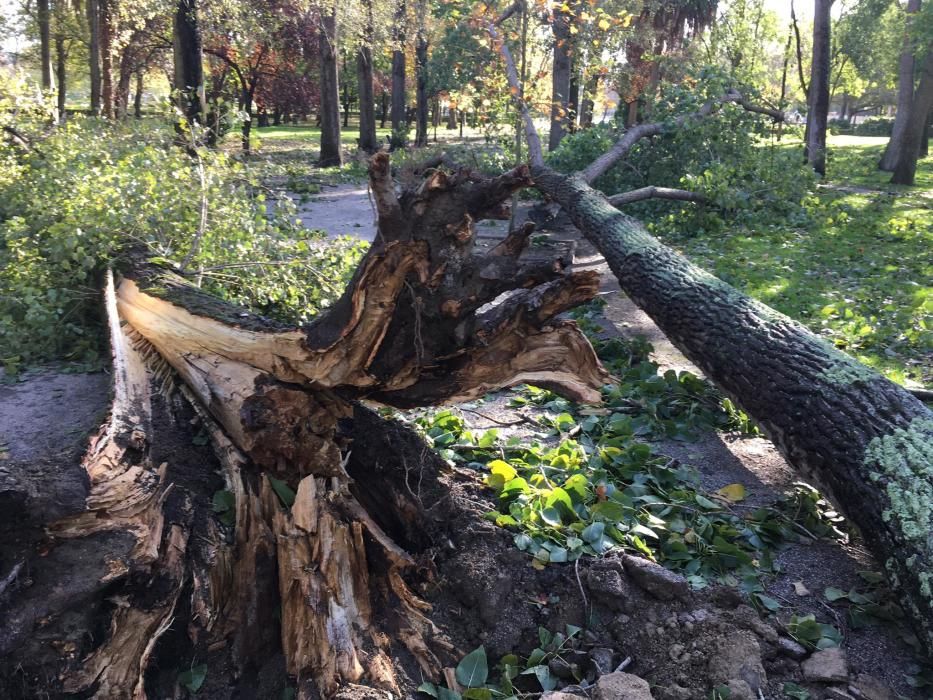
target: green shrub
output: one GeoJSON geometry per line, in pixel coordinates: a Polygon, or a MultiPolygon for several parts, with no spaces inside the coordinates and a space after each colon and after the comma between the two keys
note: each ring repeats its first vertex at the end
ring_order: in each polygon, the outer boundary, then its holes
{"type": "Polygon", "coordinates": [[[872,117],[854,126],[852,133],[857,136],[882,136],[889,137],[892,135],[894,119],[886,117],[872,117]]]}
{"type": "Polygon", "coordinates": [[[264,191],[249,170],[221,153],[204,150],[194,159],[172,143],[173,133],[167,124],[112,124],[76,117],[60,128],[50,127],[43,105],[12,97],[0,98],[1,121],[34,138],[35,150],[27,151],[7,142],[0,143],[0,361],[15,372],[17,365],[55,359],[94,361],[100,352],[102,337],[99,314],[102,273],[109,265],[121,266],[124,251],[141,249],[164,262],[177,265],[191,254],[185,268],[205,287],[231,301],[295,322],[305,321],[335,298],[362,252],[359,243],[328,240],[322,232],[305,231],[295,217],[294,205],[286,197],[267,206],[264,191]],[[17,102],[14,114],[4,102],[17,102]]]}

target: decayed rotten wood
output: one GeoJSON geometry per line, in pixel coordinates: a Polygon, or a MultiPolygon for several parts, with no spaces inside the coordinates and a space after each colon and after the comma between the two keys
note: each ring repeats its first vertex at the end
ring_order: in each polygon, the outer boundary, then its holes
{"type": "MultiPolygon", "coordinates": [[[[99,697],[145,697],[150,664],[167,633],[204,654],[223,654],[237,674],[247,674],[280,650],[303,698],[313,686],[322,697],[332,697],[341,683],[362,682],[398,693],[400,687],[391,658],[392,644],[404,646],[429,677],[453,660],[452,648],[409,582],[424,569],[385,530],[418,533],[425,507],[399,484],[357,467],[354,479],[347,472],[363,398],[395,406],[429,405],[472,398],[498,388],[531,381],[583,401],[597,401],[608,376],[575,323],[555,317],[597,294],[595,273],[570,273],[566,260],[523,260],[532,226],[516,229],[488,253],[474,249],[476,222],[503,215],[511,194],[531,183],[525,166],[491,179],[443,162],[409,173],[407,187],[397,193],[386,154],[375,155],[369,175],[379,214],[379,233],[340,300],[306,327],[290,329],[221,302],[167,270],[140,263],[107,287],[114,350],[115,398],[112,418],[88,452],[84,465],[90,484],[85,510],[54,523],[49,530],[55,552],[65,552],[106,533],[120,536],[85,595],[93,601],[109,586],[120,586],[119,602],[95,623],[104,633],[85,635],[82,643],[69,646],[60,674],[62,689],[72,692],[94,691],[99,697]],[[203,473],[167,476],[178,465],[154,462],[153,451],[174,419],[152,412],[166,393],[187,398],[210,440],[215,463],[201,465],[203,473]],[[203,483],[217,466],[234,503],[232,532],[204,513],[203,483]],[[377,607],[393,634],[374,624],[377,607]]],[[[0,602],[22,638],[40,624],[36,616],[19,615],[29,597],[0,602]]],[[[47,621],[59,619],[76,601],[63,596],[45,609],[47,621]]],[[[370,433],[385,429],[385,422],[370,415],[365,422],[370,433]]]]}

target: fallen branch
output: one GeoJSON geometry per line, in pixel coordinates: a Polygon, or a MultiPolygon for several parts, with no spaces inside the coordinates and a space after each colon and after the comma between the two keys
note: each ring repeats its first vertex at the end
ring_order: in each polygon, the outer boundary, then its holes
{"type": "Polygon", "coordinates": [[[618,208],[636,202],[654,198],[690,202],[705,203],[709,201],[704,194],[679,189],[651,186],[646,187],[610,196],[609,203],[618,208]]]}
{"type": "Polygon", "coordinates": [[[601,176],[627,155],[640,140],[661,134],[674,129],[683,127],[693,120],[704,118],[711,115],[722,105],[731,103],[740,105],[746,111],[766,115],[779,122],[783,122],[786,118],[783,112],[752,103],[741,93],[733,89],[722,96],[706,103],[697,112],[678,117],[670,122],[659,122],[640,124],[627,130],[611,149],[592,162],[589,166],[577,173],[588,185],[601,176]]]}

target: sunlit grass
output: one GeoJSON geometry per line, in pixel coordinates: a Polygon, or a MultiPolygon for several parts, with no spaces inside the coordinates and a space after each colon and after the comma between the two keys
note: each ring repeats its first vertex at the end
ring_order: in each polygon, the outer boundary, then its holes
{"type": "Polygon", "coordinates": [[[715,235],[677,238],[673,242],[690,257],[725,280],[806,325],[847,352],[899,382],[933,384],[933,162],[933,157],[920,162],[915,187],[890,186],[890,175],[875,168],[887,138],[836,136],[829,138],[828,178],[806,202],[810,223],[798,228],[766,220],[715,235]]]}

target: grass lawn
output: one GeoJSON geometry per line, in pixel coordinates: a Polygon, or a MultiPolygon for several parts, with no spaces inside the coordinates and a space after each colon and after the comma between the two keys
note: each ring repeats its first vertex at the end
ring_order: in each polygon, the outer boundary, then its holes
{"type": "Polygon", "coordinates": [[[890,186],[890,175],[875,168],[886,138],[840,136],[829,139],[828,179],[806,202],[810,223],[800,227],[766,221],[712,235],[672,237],[669,242],[716,275],[824,335],[836,345],[900,383],[933,385],[933,157],[920,162],[916,187],[890,186]]]}

